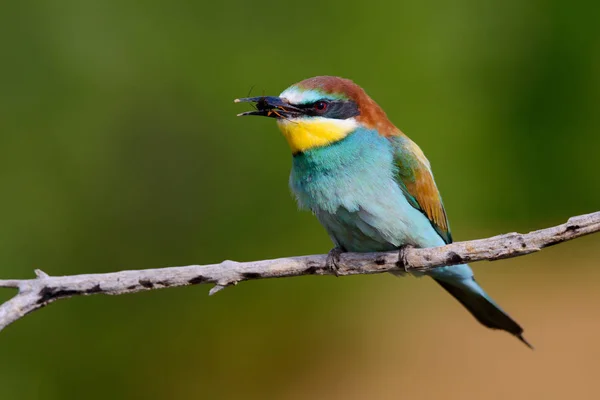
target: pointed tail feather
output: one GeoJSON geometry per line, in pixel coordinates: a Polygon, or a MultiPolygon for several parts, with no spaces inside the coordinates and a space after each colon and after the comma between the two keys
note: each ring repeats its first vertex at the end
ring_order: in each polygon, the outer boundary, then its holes
{"type": "Polygon", "coordinates": [[[486,294],[473,278],[469,278],[468,280],[449,283],[443,280],[433,279],[455,298],[482,324],[492,329],[498,329],[506,331],[512,334],[533,350],[533,346],[524,339],[523,335],[523,328],[496,305],[486,294]]]}

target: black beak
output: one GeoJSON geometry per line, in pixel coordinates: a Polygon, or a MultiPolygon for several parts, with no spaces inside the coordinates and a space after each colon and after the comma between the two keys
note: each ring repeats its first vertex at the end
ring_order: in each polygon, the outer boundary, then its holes
{"type": "Polygon", "coordinates": [[[256,110],[241,113],[237,116],[248,116],[252,115],[257,116],[263,116],[275,118],[293,118],[302,115],[302,109],[295,107],[279,97],[269,96],[262,96],[260,97],[256,97],[235,99],[234,102],[237,103],[246,102],[255,103],[256,110]]]}

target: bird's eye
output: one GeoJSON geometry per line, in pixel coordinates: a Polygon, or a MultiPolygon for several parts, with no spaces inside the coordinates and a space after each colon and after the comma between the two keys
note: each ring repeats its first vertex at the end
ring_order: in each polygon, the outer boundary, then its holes
{"type": "Polygon", "coordinates": [[[314,103],[314,109],[320,112],[322,112],[326,111],[328,107],[328,103],[325,101],[316,101],[318,102],[314,103]]]}

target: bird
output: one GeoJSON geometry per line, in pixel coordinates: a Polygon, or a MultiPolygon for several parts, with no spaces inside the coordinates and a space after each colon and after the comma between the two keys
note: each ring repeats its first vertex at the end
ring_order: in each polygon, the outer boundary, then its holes
{"type": "MultiPolygon", "coordinates": [[[[445,208],[435,182],[430,163],[419,146],[391,122],[382,108],[358,85],[351,80],[333,76],[316,76],[291,85],[278,96],[251,97],[235,99],[235,103],[252,103],[256,109],[238,114],[238,116],[261,116],[274,118],[292,152],[292,166],[289,184],[300,208],[311,210],[327,232],[335,246],[329,253],[327,260],[334,267],[342,252],[378,252],[400,250],[407,247],[433,247],[452,243],[452,237],[445,208]]],[[[480,323],[489,328],[507,331],[533,350],[532,346],[523,336],[523,328],[498,306],[475,280],[471,268],[466,264],[433,268],[423,273],[412,271],[413,275],[428,275],[467,309],[480,323]]]]}

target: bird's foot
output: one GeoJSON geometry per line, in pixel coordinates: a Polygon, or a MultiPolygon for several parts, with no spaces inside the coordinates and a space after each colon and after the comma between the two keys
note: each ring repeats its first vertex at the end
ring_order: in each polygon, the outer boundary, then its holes
{"type": "Polygon", "coordinates": [[[409,273],[409,265],[406,256],[406,251],[409,249],[415,247],[409,244],[407,244],[402,246],[399,249],[398,260],[396,264],[396,266],[402,269],[401,274],[405,274],[409,273]]]}
{"type": "Polygon", "coordinates": [[[339,266],[340,256],[344,251],[339,247],[335,247],[331,250],[330,250],[327,256],[326,263],[326,268],[333,272],[337,278],[338,276],[339,278],[339,271],[340,267],[339,266]]]}

